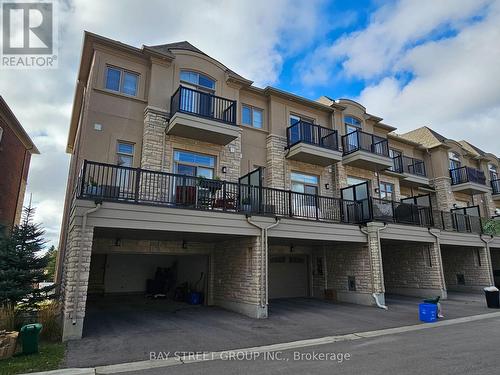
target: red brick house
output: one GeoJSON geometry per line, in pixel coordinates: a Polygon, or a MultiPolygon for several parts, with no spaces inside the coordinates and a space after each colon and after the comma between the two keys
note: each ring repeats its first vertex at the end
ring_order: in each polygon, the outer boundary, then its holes
{"type": "Polygon", "coordinates": [[[40,153],[9,107],[0,95],[0,233],[18,223],[20,219],[26,186],[31,155],[40,153]]]}

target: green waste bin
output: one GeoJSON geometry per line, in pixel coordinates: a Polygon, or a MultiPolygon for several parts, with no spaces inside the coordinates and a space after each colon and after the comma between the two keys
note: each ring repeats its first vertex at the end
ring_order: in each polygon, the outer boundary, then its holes
{"type": "Polygon", "coordinates": [[[38,342],[39,334],[43,327],[41,323],[37,323],[33,324],[24,325],[20,330],[22,345],[22,350],[23,354],[29,354],[38,353],[38,342]]]}

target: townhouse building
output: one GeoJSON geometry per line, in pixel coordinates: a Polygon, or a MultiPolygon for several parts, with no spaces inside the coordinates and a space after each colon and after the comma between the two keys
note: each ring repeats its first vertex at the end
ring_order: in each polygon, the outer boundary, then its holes
{"type": "Polygon", "coordinates": [[[20,222],[30,163],[32,154],[39,154],[38,150],[4,99],[0,95],[0,169],[2,172],[0,180],[0,237],[7,234],[13,227],[20,222]]]}
{"type": "Polygon", "coordinates": [[[272,87],[260,88],[187,42],[137,48],[90,33],[85,33],[67,147],[71,157],[57,271],[64,308],[64,340],[81,338],[87,306],[94,300],[116,294],[155,293],[154,277],[159,268],[175,276],[165,293],[172,296],[181,284],[203,293],[204,304],[220,306],[255,318],[265,318],[274,298],[311,297],[370,305],[384,305],[385,292],[425,297],[438,295],[445,298],[448,290],[476,290],[494,283],[493,269],[499,265],[500,239],[487,233],[494,233],[494,213],[497,208],[498,159],[465,142],[452,141],[425,127],[402,135],[354,100],[321,97],[316,102],[272,87]]]}

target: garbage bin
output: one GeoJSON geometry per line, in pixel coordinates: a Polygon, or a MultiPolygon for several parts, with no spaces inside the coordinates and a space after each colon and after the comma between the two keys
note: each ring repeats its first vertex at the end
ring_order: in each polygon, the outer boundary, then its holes
{"type": "Polygon", "coordinates": [[[33,324],[24,325],[20,330],[22,345],[22,350],[23,354],[29,354],[38,353],[38,342],[39,334],[43,327],[41,323],[37,323],[33,324]]]}
{"type": "Polygon", "coordinates": [[[436,322],[437,320],[437,306],[436,304],[426,303],[420,303],[419,306],[419,317],[420,321],[429,323],[436,322]]]}
{"type": "Polygon", "coordinates": [[[488,309],[489,308],[500,308],[500,294],[499,289],[493,286],[492,286],[484,288],[484,290],[488,309]]]}

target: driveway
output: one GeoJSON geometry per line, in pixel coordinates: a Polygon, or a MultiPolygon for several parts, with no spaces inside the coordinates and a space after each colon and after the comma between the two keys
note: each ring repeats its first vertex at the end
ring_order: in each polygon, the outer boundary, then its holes
{"type": "MultiPolygon", "coordinates": [[[[320,300],[302,298],[275,300],[270,302],[269,319],[256,320],[217,307],[193,306],[165,301],[146,300],[142,297],[125,297],[109,299],[88,304],[83,340],[67,342],[66,367],[85,367],[144,360],[149,359],[149,352],[182,352],[227,350],[313,338],[418,324],[418,304],[422,299],[400,296],[387,296],[388,311],[372,307],[349,304],[332,303],[320,300]]],[[[449,299],[443,303],[445,318],[453,318],[491,312],[485,305],[484,298],[481,294],[450,293],[449,299]]]]}

